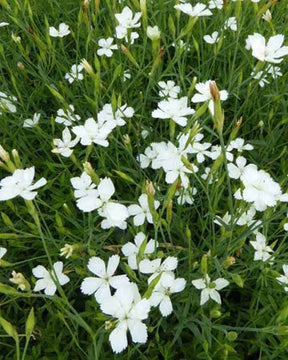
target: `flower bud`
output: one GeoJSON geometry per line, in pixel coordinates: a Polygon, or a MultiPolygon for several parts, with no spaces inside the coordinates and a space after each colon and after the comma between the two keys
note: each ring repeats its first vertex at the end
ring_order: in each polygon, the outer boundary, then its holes
{"type": "Polygon", "coordinates": [[[91,164],[91,163],[86,161],[83,165],[84,169],[84,170],[91,178],[93,182],[97,185],[99,184],[100,180],[99,176],[97,174],[93,168],[91,164]]]}
{"type": "Polygon", "coordinates": [[[82,65],[85,71],[90,75],[94,75],[94,72],[92,67],[85,58],[83,58],[80,63],[80,65],[82,65]]]}
{"type": "Polygon", "coordinates": [[[65,244],[63,248],[60,249],[60,256],[64,256],[67,259],[72,255],[74,250],[74,246],[69,244],[65,244]]]}
{"type": "Polygon", "coordinates": [[[18,62],[17,64],[17,68],[18,66],[19,70],[24,71],[25,69],[25,67],[23,63],[22,62],[18,62]]]}
{"type": "Polygon", "coordinates": [[[12,278],[9,279],[9,281],[19,286],[18,287],[18,288],[23,291],[28,291],[32,288],[31,287],[28,281],[27,281],[22,273],[17,273],[14,271],[12,271],[12,278]]]}
{"type": "Polygon", "coordinates": [[[157,25],[153,27],[149,26],[147,28],[147,37],[153,41],[156,41],[160,39],[161,32],[160,31],[157,25]]]}
{"type": "Polygon", "coordinates": [[[0,145],[0,158],[5,162],[10,160],[10,157],[8,152],[0,145]]]}

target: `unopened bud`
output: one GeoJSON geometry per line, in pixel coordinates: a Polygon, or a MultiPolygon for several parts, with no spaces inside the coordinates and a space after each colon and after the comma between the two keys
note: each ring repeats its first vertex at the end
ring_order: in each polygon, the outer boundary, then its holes
{"type": "Polygon", "coordinates": [[[125,145],[130,145],[131,144],[131,140],[128,134],[125,134],[123,137],[125,145]]]}
{"type": "Polygon", "coordinates": [[[215,319],[219,318],[222,314],[219,310],[215,309],[214,309],[210,311],[210,314],[211,318],[215,318],[215,319]]]}
{"type": "Polygon", "coordinates": [[[113,323],[109,320],[107,321],[105,321],[105,330],[108,330],[112,328],[113,327],[113,323]]]}
{"type": "Polygon", "coordinates": [[[23,63],[22,62],[18,62],[17,64],[17,68],[18,66],[19,70],[24,71],[25,69],[25,67],[23,63]]]}
{"type": "Polygon", "coordinates": [[[84,170],[91,178],[93,182],[97,185],[99,184],[100,180],[99,176],[97,174],[93,168],[91,164],[91,163],[86,161],[83,165],[84,169],[84,170]]]}
{"type": "Polygon", "coordinates": [[[0,158],[5,162],[10,160],[10,157],[8,152],[0,145],[0,158]]]}
{"type": "Polygon", "coordinates": [[[217,86],[215,81],[210,81],[209,84],[210,93],[214,101],[220,101],[220,95],[219,90],[217,86]]]}
{"type": "Polygon", "coordinates": [[[236,260],[235,258],[236,257],[230,256],[228,257],[227,257],[224,263],[225,268],[227,268],[235,264],[236,260]]]}
{"type": "Polygon", "coordinates": [[[15,149],[12,150],[12,154],[16,167],[18,168],[22,168],[22,166],[19,154],[17,150],[15,149]]]}
{"type": "Polygon", "coordinates": [[[31,287],[28,281],[27,281],[22,273],[16,273],[14,270],[12,273],[12,278],[9,279],[9,281],[17,285],[20,290],[24,291],[28,291],[32,288],[31,287]]]}
{"type": "Polygon", "coordinates": [[[94,75],[94,72],[92,67],[85,58],[83,58],[80,63],[80,65],[82,65],[84,69],[88,74],[93,75],[94,75]]]}
{"type": "Polygon", "coordinates": [[[146,187],[145,185],[147,195],[150,196],[154,196],[155,190],[155,189],[152,182],[150,181],[146,181],[146,187]]]}
{"type": "Polygon", "coordinates": [[[160,35],[161,35],[160,31],[157,25],[153,27],[149,26],[147,28],[147,37],[153,41],[156,41],[160,39],[160,35]]]}
{"type": "Polygon", "coordinates": [[[63,248],[60,249],[60,256],[64,256],[67,259],[72,255],[74,250],[74,246],[69,244],[65,244],[63,248]]]}

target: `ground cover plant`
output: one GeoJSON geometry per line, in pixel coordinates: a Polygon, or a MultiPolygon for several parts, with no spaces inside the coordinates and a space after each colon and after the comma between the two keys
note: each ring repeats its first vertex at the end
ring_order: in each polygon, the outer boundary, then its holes
{"type": "Polygon", "coordinates": [[[49,0],[0,0],[0,204],[1,218],[0,247],[0,358],[9,360],[96,359],[262,359],[288,359],[288,273],[287,160],[288,116],[287,112],[288,4],[286,0],[212,0],[208,1],[170,0],[49,0]]]}

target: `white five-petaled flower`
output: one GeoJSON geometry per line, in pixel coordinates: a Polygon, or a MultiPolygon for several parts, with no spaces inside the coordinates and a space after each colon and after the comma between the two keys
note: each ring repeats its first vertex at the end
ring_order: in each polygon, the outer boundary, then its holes
{"type": "Polygon", "coordinates": [[[69,277],[63,273],[63,263],[60,261],[53,264],[53,269],[50,273],[44,266],[40,265],[32,269],[32,274],[40,280],[37,280],[33,291],[37,292],[43,290],[46,295],[53,296],[57,289],[56,285],[58,281],[61,286],[66,284],[70,281],[69,277]]]}
{"type": "Polygon", "coordinates": [[[24,120],[23,127],[26,128],[31,128],[37,125],[39,122],[41,115],[40,113],[34,113],[33,118],[34,119],[28,119],[24,120]]]}
{"type": "Polygon", "coordinates": [[[144,233],[142,232],[138,232],[134,238],[134,243],[130,242],[129,242],[122,246],[122,250],[121,248],[123,254],[128,257],[128,263],[131,269],[136,270],[138,269],[138,262],[143,259],[138,258],[141,249],[143,253],[142,256],[143,256],[154,253],[157,247],[158,243],[154,239],[150,239],[146,244],[144,249],[142,249],[142,247],[146,237],[144,233]]]}
{"type": "Polygon", "coordinates": [[[240,178],[243,173],[246,166],[247,161],[243,156],[239,156],[236,160],[236,165],[232,163],[228,163],[227,165],[229,177],[235,179],[236,179],[240,178]]]}
{"type": "Polygon", "coordinates": [[[288,265],[285,265],[285,263],[282,267],[284,274],[285,275],[280,275],[282,276],[276,278],[277,281],[281,284],[287,285],[284,288],[285,291],[288,291],[288,265]]]}
{"type": "Polygon", "coordinates": [[[68,105],[67,109],[58,109],[57,111],[57,115],[55,119],[55,122],[68,126],[72,125],[73,122],[76,121],[80,120],[80,116],[76,114],[74,114],[74,107],[71,103],[70,105],[68,105]]]}
{"type": "Polygon", "coordinates": [[[145,343],[148,337],[147,330],[147,326],[141,321],[148,318],[148,316],[150,309],[150,304],[148,299],[141,299],[137,285],[133,283],[129,283],[116,290],[114,295],[105,299],[105,301],[100,304],[102,312],[118,320],[114,329],[110,334],[109,339],[112,349],[116,353],[120,353],[128,346],[127,331],[129,330],[133,343],[145,343]]]}
{"type": "MultiPolygon", "coordinates": [[[[138,200],[139,204],[140,205],[136,204],[131,205],[128,207],[128,211],[130,216],[134,216],[133,221],[135,226],[139,226],[144,224],[146,218],[148,222],[148,223],[153,224],[153,219],[148,204],[148,195],[146,194],[141,194],[138,200]]],[[[159,206],[160,206],[160,202],[156,200],[154,200],[154,207],[156,211],[159,206]]]]}
{"type": "Polygon", "coordinates": [[[11,176],[3,178],[0,182],[0,201],[9,200],[16,197],[16,196],[20,196],[26,200],[33,200],[37,194],[35,190],[43,186],[48,182],[43,177],[33,184],[33,182],[35,171],[34,167],[23,169],[16,169],[11,176]]]}
{"type": "MultiPolygon", "coordinates": [[[[198,92],[198,93],[193,96],[191,100],[194,103],[200,103],[204,102],[209,101],[209,105],[208,106],[210,111],[214,116],[214,103],[212,95],[210,91],[210,86],[211,80],[209,80],[203,83],[198,83],[194,86],[198,92]]],[[[221,90],[220,92],[219,90],[220,96],[220,100],[225,101],[228,97],[228,92],[225,90],[221,90]]]]}
{"type": "Polygon", "coordinates": [[[218,43],[220,39],[219,34],[217,31],[215,31],[210,35],[204,35],[203,39],[204,39],[205,42],[209,44],[213,44],[218,43]]]}
{"type": "Polygon", "coordinates": [[[282,62],[284,56],[288,55],[288,46],[282,46],[284,41],[284,35],[280,34],[272,36],[268,41],[266,45],[266,39],[259,33],[254,33],[253,35],[249,35],[246,41],[246,49],[248,50],[252,49],[252,55],[256,58],[261,61],[265,61],[271,63],[278,63],[282,62]]]}
{"type": "Polygon", "coordinates": [[[230,17],[225,21],[224,26],[224,30],[228,29],[229,28],[233,31],[237,31],[237,22],[236,17],[230,17]]]}
{"type": "Polygon", "coordinates": [[[171,303],[170,296],[174,293],[178,293],[184,290],[187,281],[183,278],[175,278],[174,273],[163,273],[163,274],[157,283],[154,288],[151,296],[149,299],[150,304],[155,307],[159,306],[160,313],[165,317],[171,314],[173,310],[172,301],[171,303]]]}
{"type": "Polygon", "coordinates": [[[80,125],[72,127],[72,132],[81,139],[80,142],[83,145],[87,146],[93,143],[106,147],[109,145],[107,138],[112,131],[115,125],[107,121],[103,122],[96,121],[92,118],[88,118],[85,122],[84,125],[80,125]]]}
{"type": "Polygon", "coordinates": [[[103,125],[106,121],[111,128],[112,129],[117,126],[124,126],[127,122],[123,119],[126,118],[132,118],[134,114],[134,110],[132,107],[128,107],[127,104],[125,104],[113,111],[112,104],[105,104],[102,110],[98,113],[97,117],[99,123],[103,123],[103,125]]]}
{"type": "Polygon", "coordinates": [[[240,188],[234,195],[236,199],[242,199],[248,203],[252,203],[257,211],[265,211],[267,207],[272,207],[276,205],[278,201],[287,201],[285,197],[282,193],[281,189],[278,183],[274,181],[268,173],[263,170],[258,170],[256,165],[252,164],[248,164],[244,169],[240,179],[245,188],[241,191],[240,188]]]}
{"type": "Polygon", "coordinates": [[[161,274],[161,275],[160,279],[164,273],[168,273],[171,274],[177,267],[178,263],[178,259],[176,257],[168,256],[162,263],[162,259],[158,258],[153,260],[145,259],[139,262],[139,271],[144,274],[152,274],[148,279],[148,283],[149,283],[159,275],[161,274]]]}
{"type": "Polygon", "coordinates": [[[84,279],[81,285],[81,290],[83,294],[90,295],[94,294],[97,302],[102,303],[100,302],[105,301],[106,298],[111,296],[110,286],[115,289],[117,289],[130,282],[126,275],[114,275],[116,271],[120,261],[120,257],[118,255],[114,255],[109,258],[108,263],[106,268],[105,262],[99,257],[94,257],[90,258],[87,266],[89,271],[96,275],[98,277],[88,277],[84,279]]]}
{"type": "Polygon", "coordinates": [[[179,10],[184,13],[192,17],[195,17],[208,16],[212,15],[212,12],[207,8],[205,4],[200,3],[196,4],[193,8],[192,5],[189,3],[185,3],[183,4],[179,4],[174,6],[175,9],[179,10]]]}
{"type": "Polygon", "coordinates": [[[244,150],[249,151],[253,150],[255,148],[250,144],[245,144],[245,140],[242,138],[236,138],[236,139],[231,141],[228,146],[227,149],[228,153],[229,152],[235,149],[236,150],[239,152],[243,152],[244,150]]]}
{"type": "Polygon", "coordinates": [[[55,27],[49,27],[49,35],[52,37],[59,37],[61,38],[70,34],[69,26],[68,25],[64,23],[60,23],[58,31],[55,27]]]}
{"type": "Polygon", "coordinates": [[[13,103],[17,101],[17,98],[13,96],[8,95],[3,92],[0,91],[0,115],[1,115],[3,111],[8,111],[14,113],[17,111],[16,107],[13,103]]]}
{"type": "Polygon", "coordinates": [[[80,139],[77,137],[73,140],[71,138],[71,134],[68,128],[66,127],[62,132],[62,139],[53,139],[53,144],[57,147],[51,150],[53,151],[51,152],[59,154],[65,157],[69,157],[73,152],[73,147],[78,143],[80,139]]]}
{"type": "Polygon", "coordinates": [[[197,190],[195,187],[188,189],[190,188],[186,188],[182,187],[182,188],[176,191],[175,194],[177,197],[177,202],[179,205],[183,205],[186,203],[190,205],[192,205],[194,201],[194,200],[193,196],[197,194],[197,190]]]}
{"type": "Polygon", "coordinates": [[[222,0],[210,0],[208,5],[209,9],[213,9],[217,8],[218,9],[222,9],[223,7],[224,1],[222,0]]]}
{"type": "Polygon", "coordinates": [[[177,98],[179,93],[180,93],[180,86],[176,86],[174,81],[168,80],[167,82],[163,81],[158,82],[158,84],[161,89],[159,92],[159,96],[164,97],[177,98]]]}
{"type": "Polygon", "coordinates": [[[96,190],[96,184],[93,183],[91,177],[85,172],[83,172],[80,177],[75,177],[70,180],[72,185],[74,189],[74,195],[77,200],[77,207],[81,210],[85,212],[90,212],[100,207],[102,203],[98,197],[99,195],[98,190],[96,190]]]}
{"type": "Polygon", "coordinates": [[[222,278],[215,279],[212,283],[208,274],[207,273],[205,277],[201,279],[193,280],[192,283],[197,289],[201,290],[200,300],[200,304],[201,306],[205,304],[209,299],[210,298],[216,302],[220,304],[221,304],[221,299],[220,295],[218,291],[229,285],[229,283],[226,279],[222,278]]]}
{"type": "Polygon", "coordinates": [[[187,106],[188,97],[183,97],[179,99],[177,99],[169,98],[169,99],[161,101],[158,104],[158,108],[152,112],[152,116],[153,118],[164,119],[171,119],[176,123],[181,126],[186,126],[187,124],[187,116],[191,115],[195,113],[195,110],[187,106]]]}
{"type": "Polygon", "coordinates": [[[255,261],[260,260],[264,262],[271,258],[272,255],[271,254],[273,251],[270,246],[269,247],[266,243],[266,237],[262,234],[258,232],[256,234],[256,241],[250,241],[250,243],[253,247],[255,249],[254,258],[255,261]]]}
{"type": "Polygon", "coordinates": [[[82,65],[78,65],[74,64],[75,65],[72,65],[70,72],[65,74],[65,78],[70,84],[74,82],[76,80],[82,80],[84,79],[84,75],[81,72],[83,71],[83,67],[82,65]]]}
{"type": "Polygon", "coordinates": [[[110,37],[106,39],[103,38],[98,41],[98,46],[101,47],[97,50],[97,54],[100,56],[101,56],[105,55],[107,57],[112,57],[113,53],[113,50],[115,50],[119,47],[115,44],[113,44],[114,39],[110,37]]]}

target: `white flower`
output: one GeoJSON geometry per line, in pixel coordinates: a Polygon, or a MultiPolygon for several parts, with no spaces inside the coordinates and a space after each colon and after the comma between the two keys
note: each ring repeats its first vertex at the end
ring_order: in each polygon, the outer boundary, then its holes
{"type": "MultiPolygon", "coordinates": [[[[246,166],[240,178],[244,186],[244,190],[242,192],[242,196],[243,200],[249,203],[252,203],[257,211],[265,211],[267,207],[274,207],[280,199],[282,192],[279,184],[274,181],[269,174],[262,170],[258,170],[256,166],[251,164],[246,166]]],[[[237,199],[237,192],[235,195],[237,199]]]]}
{"type": "Polygon", "coordinates": [[[98,41],[98,46],[101,47],[101,48],[97,50],[97,54],[100,56],[102,56],[104,55],[108,57],[112,57],[113,53],[113,50],[115,50],[119,47],[115,44],[113,44],[114,39],[110,37],[106,39],[103,38],[98,41]]]}
{"type": "MultiPolygon", "coordinates": [[[[148,222],[148,223],[153,224],[153,220],[152,215],[149,209],[148,202],[148,195],[146,194],[141,194],[138,200],[139,204],[139,205],[135,204],[131,205],[128,207],[128,211],[130,216],[134,216],[133,221],[135,226],[139,226],[144,224],[146,218],[148,222]]],[[[154,200],[154,207],[156,211],[159,206],[160,206],[160,202],[156,200],[154,200]]]]}
{"type": "Polygon", "coordinates": [[[174,273],[164,273],[161,277],[153,290],[151,297],[149,299],[150,304],[155,307],[159,306],[160,313],[165,317],[171,314],[173,310],[172,301],[171,303],[170,296],[174,293],[178,293],[184,290],[187,281],[183,278],[175,278],[174,273]]]}
{"type": "Polygon", "coordinates": [[[228,29],[229,28],[233,31],[237,31],[237,22],[236,17],[230,17],[225,21],[224,26],[224,30],[228,29]]]}
{"type": "Polygon", "coordinates": [[[153,41],[155,41],[160,39],[161,33],[157,25],[153,27],[149,26],[147,28],[147,37],[153,41]]]}
{"type": "Polygon", "coordinates": [[[223,226],[223,222],[226,226],[229,226],[231,221],[231,214],[230,216],[229,212],[226,212],[222,218],[218,216],[215,217],[214,223],[222,227],[223,226]]]}
{"type": "Polygon", "coordinates": [[[87,146],[93,143],[106,147],[109,145],[107,138],[112,131],[114,127],[108,122],[97,122],[92,118],[90,118],[85,121],[84,125],[81,125],[72,127],[72,132],[81,139],[80,142],[83,145],[87,146]]]}
{"type": "MultiPolygon", "coordinates": [[[[180,177],[181,181],[181,186],[182,186],[186,189],[188,188],[189,184],[189,179],[187,175],[185,174],[189,174],[193,172],[187,168],[182,162],[180,158],[179,161],[175,162],[174,163],[172,168],[172,165],[170,169],[166,169],[166,173],[165,180],[168,184],[171,184],[175,182],[178,177],[180,177]]],[[[198,168],[193,164],[190,165],[194,168],[194,172],[198,172],[198,168]]]]}
{"type": "Polygon", "coordinates": [[[145,343],[148,337],[146,325],[141,321],[148,318],[148,314],[150,310],[150,302],[146,299],[142,299],[136,284],[129,283],[116,290],[115,294],[101,303],[101,309],[105,314],[110,315],[118,320],[115,329],[110,333],[109,340],[112,348],[115,353],[119,353],[125,349],[128,345],[127,336],[128,329],[134,343],[145,343]]]}
{"type": "Polygon", "coordinates": [[[119,25],[117,25],[116,30],[116,38],[121,39],[125,38],[126,42],[130,41],[133,45],[135,38],[136,40],[139,36],[138,32],[133,32],[135,31],[130,32],[130,37],[128,40],[128,29],[137,28],[141,26],[140,22],[139,21],[141,16],[141,12],[137,12],[134,16],[130,8],[126,6],[122,11],[121,13],[116,13],[115,16],[117,20],[119,25]]]}
{"type": "MultiPolygon", "coordinates": [[[[283,265],[282,267],[284,274],[285,275],[280,275],[282,276],[276,278],[277,281],[281,284],[288,285],[288,265],[283,265]]],[[[285,286],[284,289],[286,291],[288,291],[288,286],[285,286]]]]}
{"type": "Polygon", "coordinates": [[[253,205],[247,211],[242,213],[239,217],[236,222],[237,225],[242,226],[246,225],[248,226],[252,226],[254,230],[253,229],[253,233],[257,233],[258,232],[258,228],[261,224],[261,221],[257,220],[254,220],[254,217],[256,213],[256,210],[253,205]]]}
{"type": "Polygon", "coordinates": [[[153,118],[164,119],[172,119],[173,121],[181,126],[186,126],[187,124],[187,116],[191,115],[195,113],[195,110],[187,106],[188,97],[183,97],[179,99],[177,99],[169,98],[168,100],[164,100],[158,103],[158,109],[157,109],[152,112],[152,116],[153,118]]]}
{"type": "Polygon", "coordinates": [[[176,86],[174,81],[169,80],[166,82],[162,81],[158,82],[158,84],[161,89],[159,92],[159,96],[164,97],[177,98],[179,93],[180,93],[180,86],[176,86]]]}
{"type": "Polygon", "coordinates": [[[102,201],[98,198],[99,194],[97,190],[95,189],[96,185],[92,181],[91,177],[87,173],[83,172],[80,177],[75,177],[70,180],[72,185],[74,189],[74,195],[77,200],[77,207],[81,210],[85,212],[90,212],[98,208],[102,205],[102,201]]]}
{"type": "Polygon", "coordinates": [[[96,275],[98,277],[89,277],[85,278],[81,284],[81,290],[83,294],[89,295],[94,294],[97,302],[100,303],[106,299],[106,298],[111,296],[110,286],[115,289],[117,289],[130,282],[126,275],[114,275],[116,271],[120,261],[120,257],[118,255],[114,255],[109,258],[108,263],[106,268],[105,263],[100,257],[94,257],[90,258],[87,266],[89,271],[96,275]]]}
{"type": "MultiPolygon", "coordinates": [[[[210,91],[210,83],[213,80],[209,80],[203,83],[198,83],[194,86],[198,92],[198,93],[193,96],[191,100],[194,103],[199,103],[209,101],[209,105],[208,106],[210,111],[214,116],[214,103],[212,95],[210,91]]],[[[228,92],[225,90],[221,90],[220,92],[219,90],[220,96],[220,100],[225,101],[228,97],[228,92]]]]}
{"type": "Polygon", "coordinates": [[[173,41],[172,46],[175,48],[179,47],[179,49],[184,49],[182,50],[186,49],[188,51],[192,50],[191,49],[191,47],[181,39],[176,43],[174,42],[173,41]]]}
{"type": "Polygon", "coordinates": [[[101,228],[106,229],[113,227],[117,227],[123,230],[127,228],[127,225],[126,220],[129,216],[128,210],[127,210],[126,206],[122,205],[122,204],[111,201],[103,205],[98,211],[99,215],[105,218],[101,223],[101,228]]]}
{"type": "Polygon", "coordinates": [[[139,21],[141,17],[141,12],[137,12],[133,17],[133,13],[131,9],[127,6],[125,6],[121,13],[116,13],[115,16],[119,24],[127,29],[136,28],[140,27],[141,25],[139,21]]]}
{"type": "Polygon", "coordinates": [[[218,42],[219,42],[220,39],[219,34],[217,31],[215,31],[210,35],[205,35],[203,38],[206,43],[210,44],[214,44],[218,42]]]}
{"type": "MultiPolygon", "coordinates": [[[[146,237],[144,233],[142,232],[138,232],[134,238],[134,245],[131,241],[122,246],[122,252],[127,258],[128,256],[128,263],[131,269],[136,270],[138,269],[138,262],[142,259],[138,259],[139,253],[143,243],[144,242],[146,237]]],[[[157,247],[158,243],[154,239],[150,239],[142,250],[142,256],[154,253],[157,247]]]]}
{"type": "Polygon", "coordinates": [[[221,299],[220,295],[218,291],[229,285],[229,282],[223,278],[219,278],[215,280],[212,283],[210,278],[207,273],[206,276],[202,279],[193,280],[192,283],[197,289],[201,290],[201,295],[200,304],[201,306],[205,304],[209,299],[210,298],[216,302],[220,304],[221,304],[221,299]]]}
{"type": "Polygon", "coordinates": [[[65,75],[65,79],[71,84],[72,83],[76,80],[82,80],[84,79],[84,75],[81,72],[83,71],[83,67],[82,65],[78,65],[74,64],[71,68],[70,73],[66,73],[65,75]]]}
{"type": "Polygon", "coordinates": [[[209,9],[213,9],[217,8],[218,9],[222,9],[223,7],[223,0],[210,0],[208,5],[209,9]]]}
{"type": "Polygon", "coordinates": [[[267,67],[267,73],[270,74],[271,74],[272,78],[275,79],[279,77],[282,77],[283,75],[281,71],[281,68],[277,66],[274,66],[270,64],[267,67]]]}
{"type": "Polygon", "coordinates": [[[3,247],[0,247],[0,258],[1,260],[3,256],[7,253],[7,249],[3,247]]]}
{"type": "Polygon", "coordinates": [[[74,121],[78,121],[80,120],[80,116],[76,114],[74,114],[74,106],[70,104],[67,108],[68,109],[58,109],[56,119],[55,117],[55,122],[62,124],[66,126],[71,126],[74,121]]]}
{"type": "Polygon", "coordinates": [[[110,228],[115,226],[123,230],[127,228],[126,220],[129,216],[128,209],[123,205],[119,203],[110,200],[112,196],[115,192],[115,188],[113,183],[111,179],[106,177],[106,178],[100,180],[97,188],[99,195],[100,200],[102,204],[98,210],[98,214],[105,219],[101,223],[101,227],[104,229],[110,228]]]}
{"type": "MultiPolygon", "coordinates": [[[[211,149],[211,153],[210,155],[211,159],[215,160],[221,155],[222,151],[221,146],[219,145],[213,145],[211,149]]],[[[230,148],[228,151],[228,147],[227,147],[225,152],[227,160],[231,162],[233,161],[234,157],[232,153],[230,152],[230,148]]]]}
{"type": "Polygon", "coordinates": [[[145,259],[139,262],[139,271],[144,274],[152,274],[148,279],[148,283],[149,283],[159,275],[161,274],[161,275],[160,279],[164,273],[166,273],[171,274],[177,267],[178,263],[178,259],[175,257],[169,256],[161,263],[162,259],[158,258],[154,260],[145,259]]]}
{"type": "Polygon", "coordinates": [[[4,27],[9,25],[9,23],[5,22],[1,22],[0,25],[0,27],[4,27]]]}
{"type": "Polygon", "coordinates": [[[17,102],[17,98],[13,96],[9,96],[3,92],[0,91],[0,115],[2,115],[2,112],[5,111],[5,112],[8,111],[14,113],[17,111],[16,107],[13,102],[17,102]]]}
{"type": "Polygon", "coordinates": [[[190,153],[195,154],[196,154],[197,162],[200,163],[204,162],[205,160],[205,156],[210,157],[211,157],[211,152],[207,150],[211,147],[211,143],[207,143],[193,142],[191,148],[190,153]]]}
{"type": "Polygon", "coordinates": [[[0,181],[0,201],[3,201],[11,199],[17,196],[20,196],[26,200],[32,200],[36,197],[37,193],[35,190],[45,185],[48,182],[43,177],[32,185],[34,177],[35,171],[34,167],[23,169],[16,169],[11,176],[6,177],[0,181]]]}
{"type": "Polygon", "coordinates": [[[71,134],[68,128],[66,127],[62,132],[62,139],[53,139],[53,144],[57,147],[53,149],[52,150],[53,153],[57,153],[65,157],[69,157],[73,152],[73,147],[78,143],[80,139],[77,137],[73,140],[71,138],[71,134]]]}
{"type": "Polygon", "coordinates": [[[252,55],[256,58],[261,61],[266,61],[270,63],[278,63],[282,62],[284,56],[288,55],[288,46],[282,46],[284,41],[284,35],[279,34],[273,36],[268,40],[267,45],[265,39],[262,35],[258,33],[254,33],[253,35],[249,35],[246,41],[246,49],[248,50],[252,49],[252,55]]]}
{"type": "Polygon", "coordinates": [[[144,154],[140,154],[138,158],[137,159],[140,163],[141,168],[146,168],[151,164],[152,160],[154,160],[157,156],[157,152],[154,150],[153,150],[150,146],[145,149],[144,154]]]}
{"type": "Polygon", "coordinates": [[[123,80],[124,82],[129,79],[131,79],[131,72],[130,74],[129,70],[125,70],[127,71],[124,71],[123,76],[123,80]]]}
{"type": "Polygon", "coordinates": [[[36,292],[43,290],[46,295],[53,296],[57,289],[57,285],[56,287],[57,282],[62,286],[70,281],[69,277],[63,273],[63,264],[61,261],[54,263],[52,272],[47,272],[46,268],[40,265],[32,269],[32,274],[40,280],[37,280],[33,291],[36,292]]]}
{"type": "Polygon", "coordinates": [[[256,234],[256,241],[250,241],[250,243],[256,251],[255,251],[254,255],[254,259],[255,261],[260,260],[264,262],[271,258],[271,254],[273,251],[270,246],[267,246],[266,243],[266,239],[264,235],[258,232],[256,234]]]}
{"type": "Polygon", "coordinates": [[[228,152],[234,150],[232,149],[236,149],[239,152],[243,152],[245,150],[250,151],[254,149],[254,147],[250,144],[245,144],[245,143],[244,139],[240,138],[236,138],[236,139],[231,141],[228,146],[227,149],[228,152]]]}
{"type": "Polygon", "coordinates": [[[107,122],[108,125],[112,128],[116,127],[117,126],[122,126],[126,124],[126,122],[123,118],[132,118],[134,114],[134,110],[132,107],[128,107],[126,103],[115,111],[113,111],[112,104],[105,104],[102,110],[98,113],[97,117],[99,123],[103,123],[107,122]]]}
{"type": "Polygon", "coordinates": [[[182,4],[179,4],[174,6],[175,9],[179,10],[188,15],[192,17],[210,16],[213,13],[208,9],[207,9],[206,5],[201,3],[196,4],[193,8],[190,3],[186,3],[182,4]]]}
{"type": "Polygon", "coordinates": [[[193,196],[197,194],[197,190],[195,187],[191,188],[192,189],[182,187],[181,189],[176,191],[175,194],[177,196],[177,202],[179,205],[183,205],[186,203],[190,205],[192,205],[194,201],[194,200],[193,196]]]}
{"type": "Polygon", "coordinates": [[[68,25],[64,23],[60,23],[59,28],[59,30],[58,30],[54,27],[49,27],[49,35],[52,37],[61,37],[61,38],[70,34],[69,26],[68,25]]]}
{"type": "Polygon", "coordinates": [[[244,157],[240,156],[236,159],[236,165],[235,165],[232,163],[228,163],[227,165],[229,176],[230,178],[237,179],[242,175],[246,166],[247,161],[244,157]]]}
{"type": "Polygon", "coordinates": [[[28,119],[24,120],[23,127],[26,128],[30,128],[36,126],[39,122],[39,118],[40,120],[41,114],[39,113],[34,113],[33,118],[34,119],[28,119]]]}
{"type": "Polygon", "coordinates": [[[254,68],[253,72],[252,70],[251,77],[252,75],[253,79],[258,80],[258,82],[260,86],[260,87],[264,87],[266,85],[264,84],[268,84],[270,83],[267,79],[267,73],[264,73],[264,71],[260,71],[256,72],[256,68],[254,68]]]}

